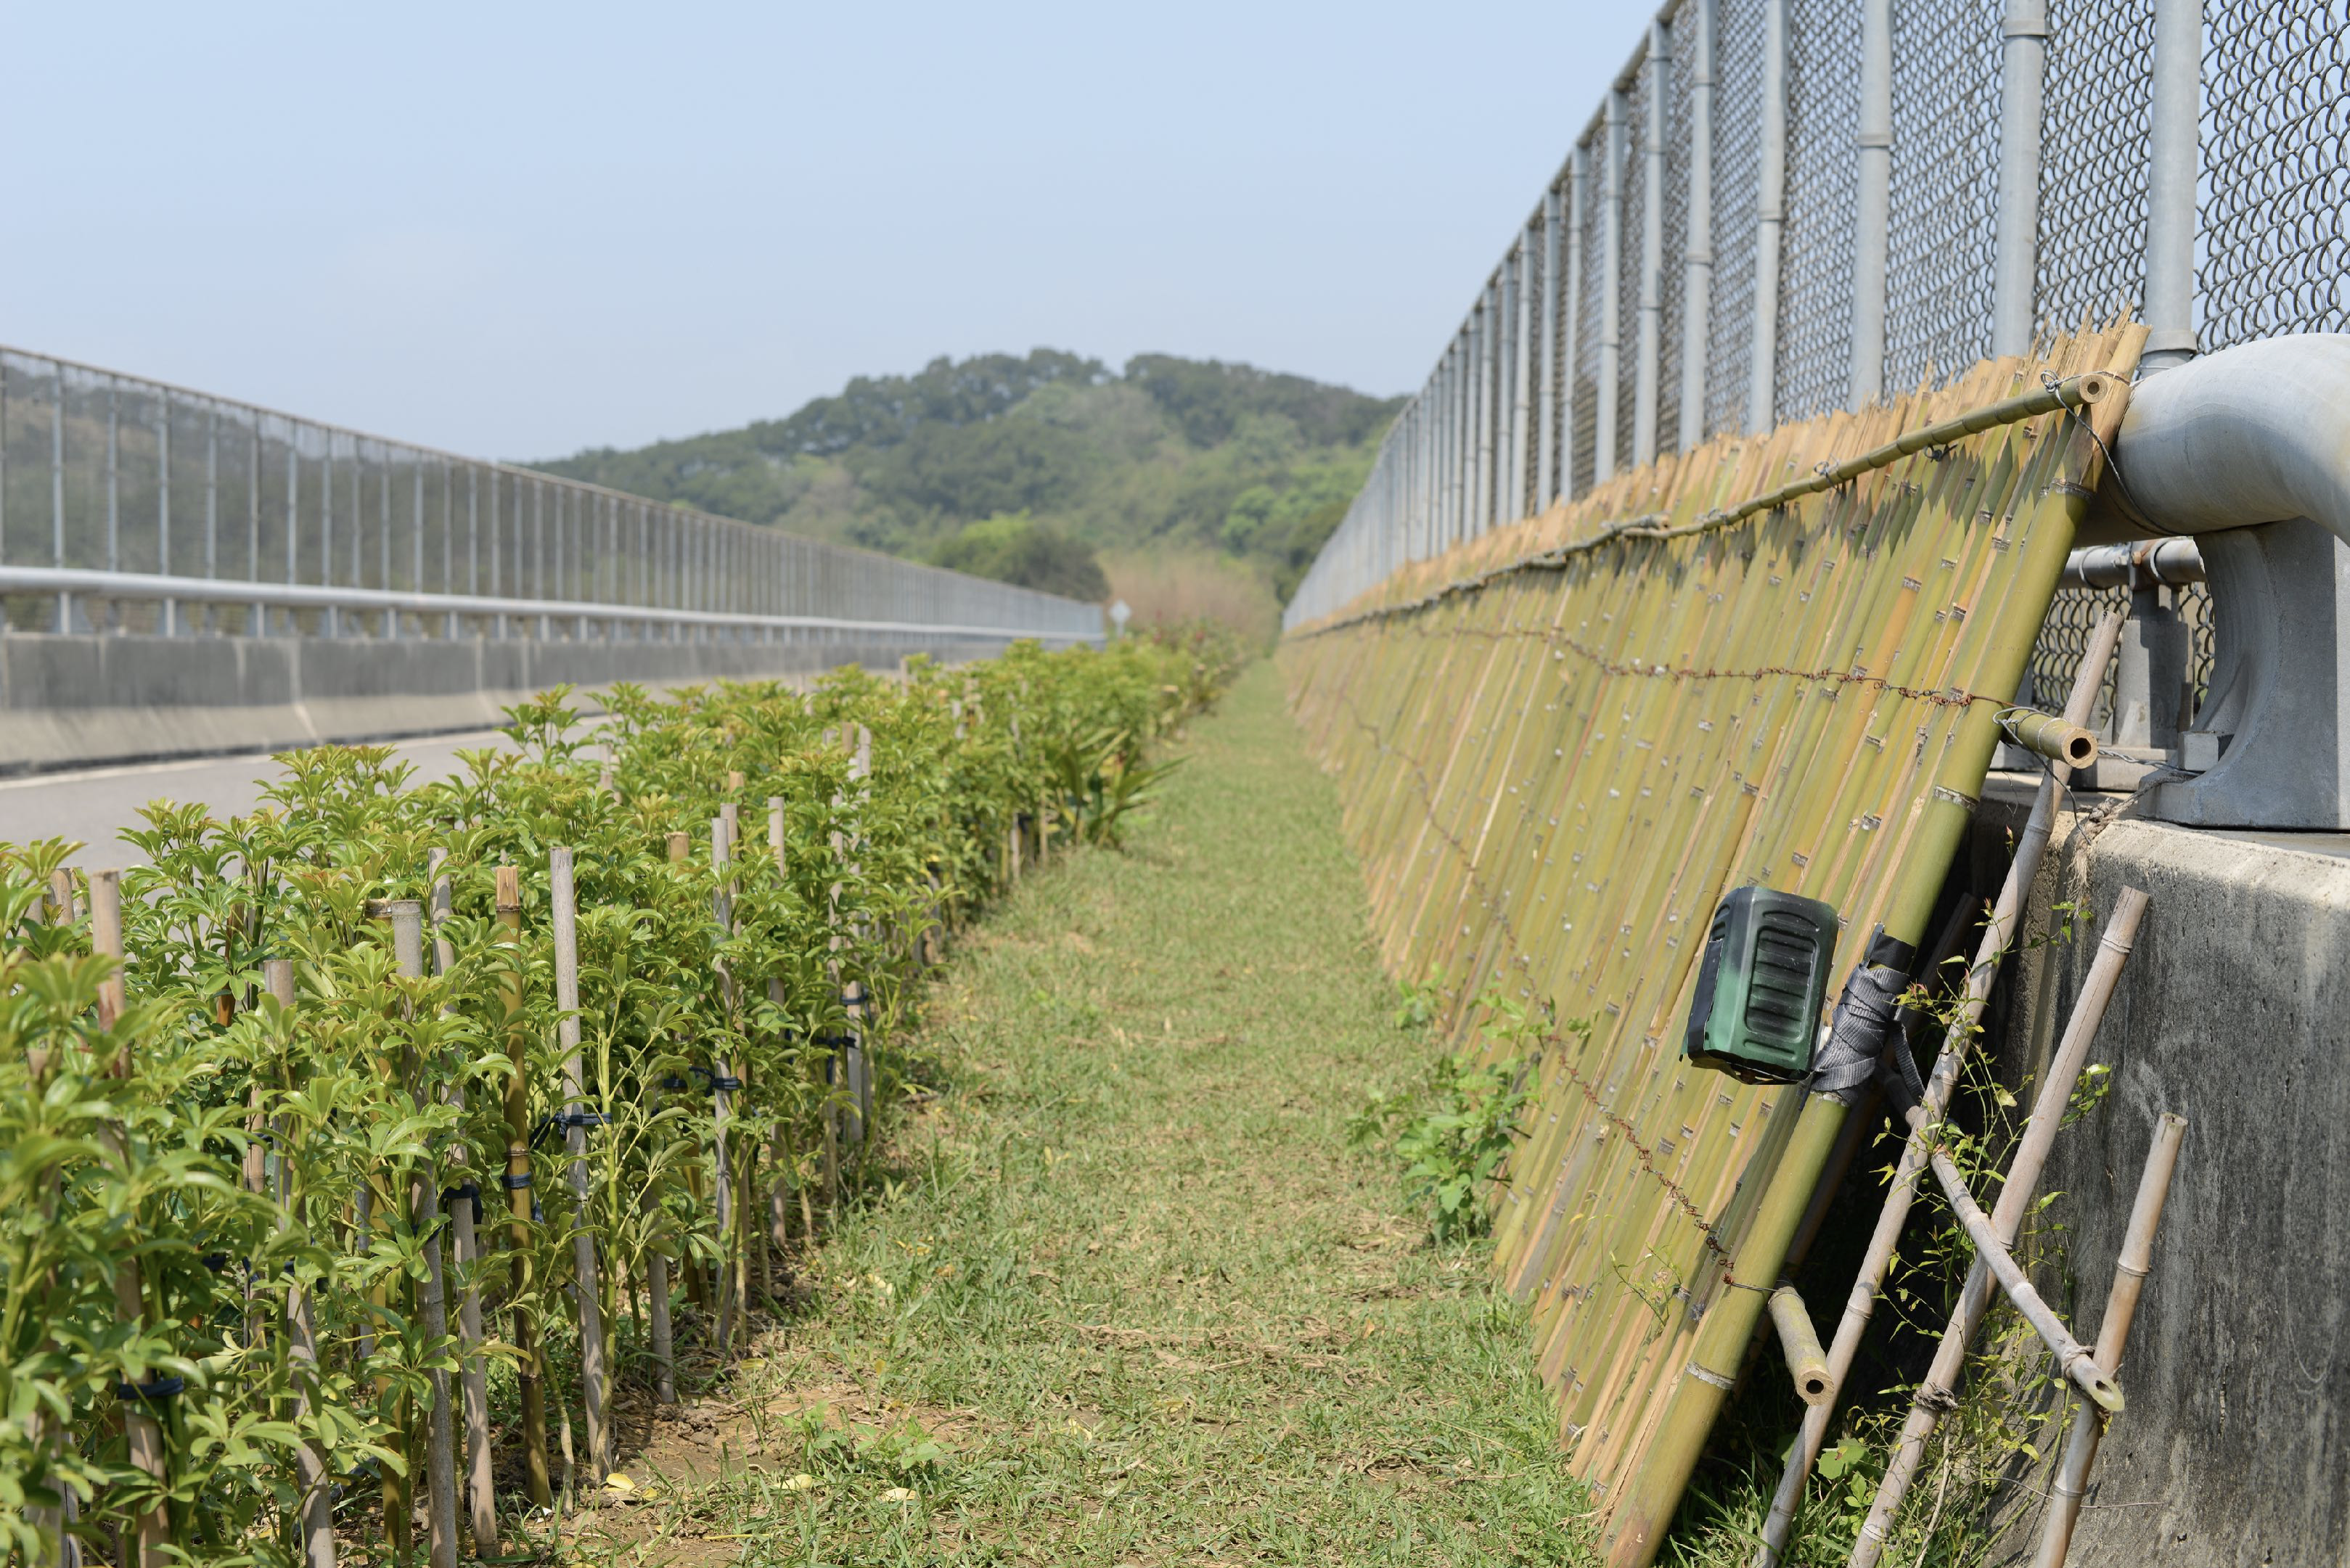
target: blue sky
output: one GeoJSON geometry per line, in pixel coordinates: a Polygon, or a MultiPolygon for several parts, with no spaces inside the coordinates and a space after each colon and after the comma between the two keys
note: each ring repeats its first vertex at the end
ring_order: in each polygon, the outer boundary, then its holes
{"type": "Polygon", "coordinates": [[[907,371],[935,355],[1060,346],[1116,361],[1143,349],[1241,359],[1389,393],[1411,388],[1640,32],[1647,8],[1588,0],[1486,8],[1194,3],[1180,6],[321,5],[14,5],[7,9],[13,159],[0,217],[0,340],[470,453],[525,458],[722,428],[785,412],[856,374],[907,371]]]}

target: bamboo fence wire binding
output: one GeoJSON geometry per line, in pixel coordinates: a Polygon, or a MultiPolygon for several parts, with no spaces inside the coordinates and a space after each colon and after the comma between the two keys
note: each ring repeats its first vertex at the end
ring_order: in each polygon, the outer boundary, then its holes
{"type": "MultiPolygon", "coordinates": [[[[2151,1264],[2152,1244],[2161,1219],[2187,1124],[2184,1117],[2167,1112],[2159,1116],[2125,1234],[2099,1331],[2095,1356],[2101,1371],[2116,1372],[2151,1264]]],[[[2085,1400],[2079,1404],[2052,1487],[2051,1501],[2034,1558],[2034,1568],[2062,1568],[2083,1504],[2088,1471],[2093,1463],[2106,1424],[2106,1413],[2085,1400]]]]}
{"type": "MultiPolygon", "coordinates": [[[[1875,1311],[1926,1164],[1931,1139],[1913,1132],[1908,1137],[1830,1349],[1831,1400],[1807,1410],[1768,1514],[1752,1568],[1773,1568],[1787,1546],[1804,1489],[1823,1449],[1835,1405],[1875,1311]]],[[[2052,831],[2059,794],[2071,773],[2060,763],[2043,775],[1965,981],[1965,993],[1927,1078],[1922,1105],[1935,1119],[1943,1113],[1973,1042],[2001,963],[2014,940],[2052,831]]],[[[2117,646],[2126,613],[2114,607],[2095,627],[2077,669],[2063,716],[2076,724],[2088,716],[2117,646]]]]}
{"type": "MultiPolygon", "coordinates": [[[[2123,888],[2099,938],[2097,950],[2042,1083],[1989,1222],[1998,1249],[2011,1248],[2033,1201],[2042,1170],[2141,922],[2147,897],[2137,888],[2123,888]]],[[[1933,1361],[1917,1394],[1867,1517],[1857,1534],[1848,1562],[1851,1568],[1874,1568],[1889,1537],[1892,1523],[1960,1377],[1972,1341],[1991,1302],[1993,1252],[1979,1248],[1933,1361]]]]}
{"type": "Polygon", "coordinates": [[[1939,390],[1682,452],[1389,579],[1336,618],[1291,636],[1280,655],[1308,742],[1340,782],[1344,828],[1362,857],[1382,960],[1398,973],[1444,977],[1458,999],[1445,1024],[1465,1032],[1482,992],[1552,1002],[1576,1026],[1543,1044],[1534,1106],[1495,1211],[1497,1272],[1533,1308],[1539,1368],[1557,1391],[1570,1460],[1596,1488],[1606,1552],[1622,1566],[1652,1557],[1843,1125],[1844,1105],[1795,1088],[1754,1088],[1687,1067],[1676,1051],[1706,920],[1723,890],[1753,882],[1829,900],[1846,919],[1847,965],[1874,925],[1918,944],[1989,759],[2120,407],[2143,333],[2122,327],[2058,340],[2043,362],[1990,361],[1939,390]]]}

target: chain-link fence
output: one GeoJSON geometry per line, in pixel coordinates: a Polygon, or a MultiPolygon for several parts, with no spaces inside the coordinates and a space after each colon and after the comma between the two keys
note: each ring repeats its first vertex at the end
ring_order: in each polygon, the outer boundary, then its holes
{"type": "Polygon", "coordinates": [[[2165,190],[2192,190],[2200,218],[2191,262],[2196,286],[2189,319],[2149,324],[2211,349],[2283,332],[2350,330],[2350,0],[1669,0],[1654,25],[1660,74],[1646,36],[1583,130],[1508,254],[1547,254],[1546,213],[1558,213],[1557,268],[1532,269],[1516,299],[1557,373],[1534,389],[1532,449],[1555,442],[1555,476],[1478,461],[1479,410],[1507,407],[1512,357],[1476,353],[1487,306],[1473,307],[1458,346],[1393,428],[1377,472],[1291,603],[1292,626],[1328,614],[1401,565],[1583,492],[1648,448],[1664,452],[1944,378],[1994,352],[2023,352],[2032,331],[2116,317],[2149,303],[2155,236],[2157,31],[2200,40],[2199,169],[2170,170],[2165,190]],[[1702,354],[1702,429],[1681,418],[1683,362],[1702,354]],[[1663,148],[1661,201],[1648,202],[1652,141],[1663,148]],[[1711,234],[1695,232],[1691,198],[1709,196],[1711,234]],[[1428,483],[1396,484],[1388,471],[1409,462],[1428,483]],[[2037,149],[2002,127],[2027,127],[2038,104],[2037,149]],[[1710,283],[1691,299],[1684,278],[1710,272],[1710,283]],[[1661,73],[1661,134],[1648,109],[1661,73]]]}
{"type": "MultiPolygon", "coordinates": [[[[1065,640],[1100,636],[1099,609],[1066,598],[734,522],[514,467],[465,459],[22,351],[0,348],[0,568],[59,568],[183,579],[663,609],[708,615],[982,628],[1065,640]]],[[[9,628],[30,630],[238,631],[343,629],[335,607],[264,609],[207,596],[174,601],[150,586],[136,597],[15,592],[3,598],[9,628]]],[[[466,623],[519,635],[545,630],[541,617],[473,617],[466,623]]],[[[458,623],[421,614],[410,621],[426,634],[458,623]]]]}

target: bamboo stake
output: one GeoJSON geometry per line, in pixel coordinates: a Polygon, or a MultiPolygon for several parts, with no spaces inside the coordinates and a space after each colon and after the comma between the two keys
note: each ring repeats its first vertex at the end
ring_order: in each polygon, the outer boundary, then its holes
{"type": "MultiPolygon", "coordinates": [[[[1999,1244],[2011,1247],[2033,1199],[2048,1153],[2132,945],[2147,900],[2142,890],[2126,887],[2119,896],[2022,1136],[1990,1222],[1999,1244]]],[[[1924,1449],[1961,1374],[1966,1355],[1990,1304],[1992,1266],[1989,1254],[1980,1251],[1960,1290],[1959,1302],[1888,1463],[1870,1512],[1856,1539],[1849,1568],[1874,1568],[1889,1536],[1891,1524],[1923,1459],[1924,1449]]]]}
{"type": "MultiPolygon", "coordinates": [[[[713,1179],[720,1254],[717,1286],[717,1347],[723,1359],[731,1355],[735,1324],[733,1184],[726,1135],[730,1104],[728,1085],[735,1080],[732,1065],[720,1055],[712,1076],[713,1179]]],[[[711,856],[714,880],[713,916],[722,930],[731,930],[733,922],[729,871],[732,844],[728,820],[723,815],[710,822],[711,856]]],[[[723,1002],[731,1019],[735,1002],[733,980],[722,963],[718,969],[723,1002]]]]}
{"type": "MultiPolygon", "coordinates": [[[[323,1455],[306,1437],[296,1448],[296,1467],[301,1484],[298,1516],[306,1568],[336,1568],[337,1551],[332,1524],[331,1481],[323,1455]]],[[[297,1277],[287,1285],[286,1323],[288,1356],[296,1395],[295,1424],[298,1429],[307,1424],[319,1401],[319,1367],[313,1305],[297,1277]]],[[[264,985],[281,1008],[291,1011],[296,1002],[293,961],[275,957],[264,961],[264,985]]],[[[281,1224],[287,1223],[281,1199],[281,1224]]]]}
{"type": "MultiPolygon", "coordinates": [[[[793,1158],[780,1106],[771,1137],[770,1162],[774,1176],[768,1197],[769,1242],[779,1257],[788,1249],[789,1192],[793,1158]]],[[[768,797],[768,843],[779,887],[788,886],[785,796],[768,797]]],[[[768,999],[780,1009],[787,1002],[787,991],[782,977],[771,977],[768,982],[768,999]]],[[[768,1295],[774,1295],[774,1281],[764,1281],[768,1295]]]]}
{"type": "MultiPolygon", "coordinates": [[[[657,1247],[650,1250],[648,1270],[653,1345],[660,1401],[667,1406],[676,1404],[675,1368],[671,1307],[671,1259],[657,1247]]],[[[684,864],[690,858],[691,836],[679,830],[665,835],[665,852],[671,864],[684,864]]],[[[689,1259],[683,1266],[691,1300],[699,1302],[699,1272],[689,1259]]]]}
{"type": "MultiPolygon", "coordinates": [[[[451,1386],[447,1370],[436,1367],[428,1374],[432,1400],[427,1417],[425,1464],[430,1554],[432,1568],[457,1568],[458,1526],[451,1386]]],[[[421,1237],[427,1272],[420,1291],[420,1309],[427,1335],[437,1343],[448,1335],[445,1288],[440,1235],[441,1207],[438,1182],[429,1168],[411,1177],[410,1201],[417,1233],[421,1237]]],[[[388,904],[397,970],[404,979],[421,979],[423,974],[422,906],[418,900],[400,899],[388,904]]],[[[425,1064],[407,1064],[418,1075],[411,1085],[411,1097],[421,1110],[426,1100],[421,1072],[425,1064]]]]}
{"type": "Polygon", "coordinates": [[[606,1413],[608,1392],[598,1261],[588,1208],[590,1184],[587,1155],[587,1125],[579,1011],[577,925],[573,851],[566,846],[550,848],[550,920],[554,949],[559,1043],[565,1053],[566,1138],[570,1157],[569,1183],[577,1212],[572,1233],[575,1275],[574,1292],[579,1324],[582,1397],[587,1429],[587,1459],[593,1481],[599,1485],[614,1461],[606,1413]]]}
{"type": "MultiPolygon", "coordinates": [[[[111,1030],[128,1006],[122,969],[124,955],[120,870],[109,868],[88,873],[89,910],[93,952],[116,961],[112,971],[99,985],[99,1023],[101,1029],[111,1030]]],[[[168,1484],[162,1428],[141,1398],[123,1403],[123,1423],[130,1463],[161,1487],[168,1484]]],[[[142,1272],[136,1256],[124,1256],[115,1263],[114,1284],[118,1311],[125,1322],[152,1324],[143,1292],[142,1272]]],[[[170,1534],[168,1506],[161,1502],[137,1515],[135,1529],[140,1568],[161,1568],[170,1534]]],[[[111,1156],[128,1165],[129,1150],[120,1126],[109,1125],[104,1136],[111,1156]]],[[[131,1067],[128,1045],[109,1064],[108,1076],[127,1080],[131,1067]]]]}
{"type": "MultiPolygon", "coordinates": [[[[1926,1159],[1928,1140],[1912,1135],[1907,1141],[1830,1351],[1831,1399],[1807,1411],[1773,1502],[1752,1568],[1774,1568],[1792,1536],[1796,1507],[1824,1445],[1835,1397],[1857,1354],[1904,1228],[1926,1159]]],[[[1924,1107],[1937,1119],[1948,1105],[2004,955],[2013,940],[2052,831],[2060,790],[2070,775],[2064,769],[2052,769],[2043,779],[1966,980],[1964,996],[1927,1080],[1924,1107]]],[[[2119,640],[2125,616],[2116,609],[2108,611],[2095,628],[2077,669],[2063,717],[2074,724],[2087,718],[2119,640]]]]}
{"type": "MultiPolygon", "coordinates": [[[[2187,1122],[2175,1113],[2160,1114],[2125,1233],[2094,1354],[2098,1368],[2109,1375],[2117,1369],[2151,1264],[2152,1245],[2167,1199],[2187,1122]]],[[[2083,1504],[2088,1470],[2094,1462],[2106,1424],[2106,1415],[2090,1402],[2079,1404],[2052,1488],[2052,1499],[2034,1560],[2034,1568],[2062,1568],[2083,1504]]]]}
{"type": "MultiPolygon", "coordinates": [[[[507,1136],[506,1167],[503,1180],[510,1204],[509,1245],[515,1257],[509,1287],[517,1298],[528,1296],[535,1282],[530,1250],[535,1224],[531,1194],[533,1178],[529,1139],[529,1096],[527,1037],[520,971],[508,972],[503,982],[507,1048],[511,1070],[503,1106],[507,1136]]],[[[555,1500],[548,1455],[544,1382],[536,1308],[518,1298],[512,1307],[529,1498],[536,1508],[552,1508],[555,1500]]],[[[520,872],[516,866],[495,867],[494,901],[501,942],[519,950],[522,944],[520,872]]]]}
{"type": "MultiPolygon", "coordinates": [[[[461,1178],[451,1218],[455,1268],[463,1286],[459,1303],[462,1407],[465,1463],[464,1501],[469,1535],[476,1556],[494,1555],[498,1542],[482,1319],[477,1227],[481,1213],[479,1182],[470,1179],[471,1149],[462,1136],[450,1145],[450,1162],[461,1178]]],[[[439,872],[448,852],[436,847],[430,855],[436,971],[445,979],[456,965],[456,950],[442,929],[454,912],[452,882],[439,872]]],[[[465,1102],[462,1085],[452,1082],[447,1096],[462,1113],[465,1102]]]]}

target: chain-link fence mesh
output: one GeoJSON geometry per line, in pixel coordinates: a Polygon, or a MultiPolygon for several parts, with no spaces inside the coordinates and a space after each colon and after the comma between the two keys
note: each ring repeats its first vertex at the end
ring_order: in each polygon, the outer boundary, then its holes
{"type": "MultiPolygon", "coordinates": [[[[2095,628],[2111,607],[2129,608],[2130,591],[2125,587],[2106,588],[2063,587],[2056,592],[2030,659],[2027,699],[2035,705],[2053,711],[2063,707],[2095,628]]],[[[2188,702],[2179,716],[2182,726],[2190,721],[2209,692],[2215,652],[2211,597],[2203,584],[2189,584],[2158,590],[2187,628],[2189,642],[2186,679],[2188,702]]],[[[2087,722],[2089,727],[2110,736],[2116,691],[2116,666],[2109,660],[2096,702],[2087,722]]]]}
{"type": "Polygon", "coordinates": [[[1717,0],[1716,16],[1713,169],[1713,269],[1709,331],[1706,437],[1745,427],[1752,369],[1762,131],[1762,46],[1766,0],[1717,0]]]}
{"type": "Polygon", "coordinates": [[[2086,319],[2106,319],[2135,308],[2144,299],[2153,0],[2050,0],[2036,297],[2037,319],[2063,330],[2086,319]]]}
{"type": "Polygon", "coordinates": [[[1857,176],[1853,151],[1857,134],[1859,0],[1788,0],[1786,200],[1775,413],[1780,421],[1806,417],[1846,403],[1850,387],[1851,319],[1857,176]]]}
{"type": "Polygon", "coordinates": [[[2199,323],[2205,348],[2215,348],[2284,332],[2350,330],[2350,0],[2260,5],[2207,5],[2199,323]]]}
{"type": "Polygon", "coordinates": [[[1997,159],[1996,129],[2000,113],[2000,0],[1974,0],[1935,9],[1894,6],[1892,200],[1888,229],[1885,384],[1896,389],[1951,374],[1991,352],[1997,159]]]}

